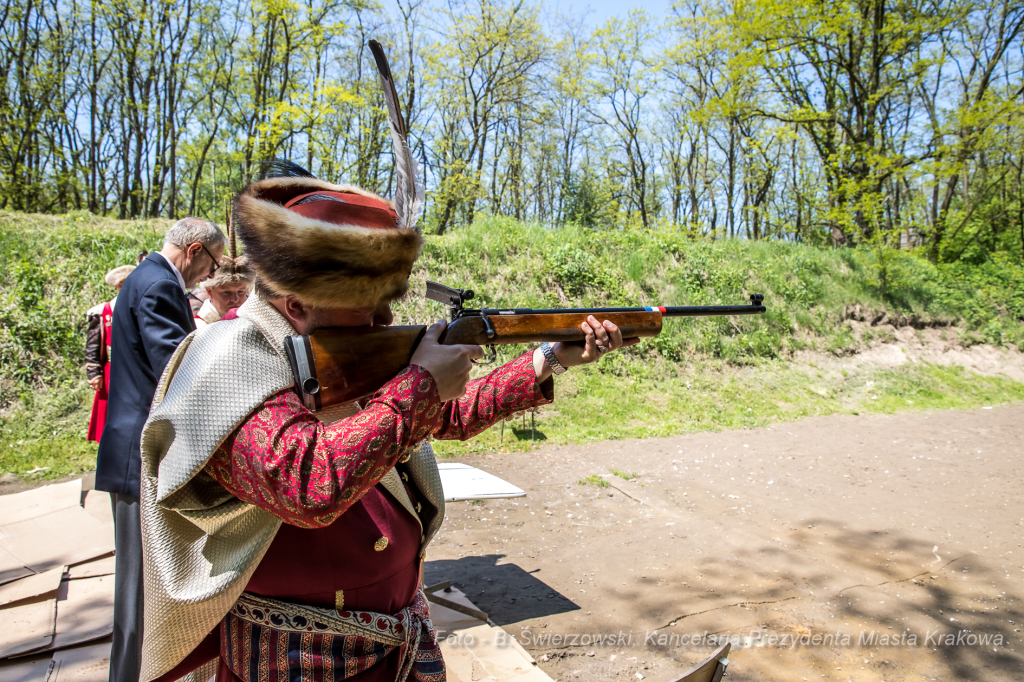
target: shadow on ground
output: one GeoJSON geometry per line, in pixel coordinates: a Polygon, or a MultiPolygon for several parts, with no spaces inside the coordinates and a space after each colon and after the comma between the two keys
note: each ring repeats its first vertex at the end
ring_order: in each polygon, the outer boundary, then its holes
{"type": "Polygon", "coordinates": [[[531,574],[513,563],[498,563],[505,558],[501,553],[482,556],[469,556],[454,560],[427,561],[424,567],[424,582],[429,585],[447,580],[462,591],[498,625],[505,625],[531,619],[578,611],[580,607],[537,577],[538,570],[531,574]]]}

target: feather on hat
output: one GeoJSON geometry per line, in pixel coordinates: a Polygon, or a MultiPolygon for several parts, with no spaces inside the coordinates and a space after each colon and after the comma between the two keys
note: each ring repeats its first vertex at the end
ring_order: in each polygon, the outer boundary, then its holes
{"type": "Polygon", "coordinates": [[[233,222],[229,215],[227,226],[228,235],[227,244],[227,253],[222,256],[214,276],[200,283],[201,288],[209,290],[224,284],[243,282],[250,286],[254,282],[256,274],[245,255],[238,256],[236,232],[233,228],[233,222]]]}
{"type": "Polygon", "coordinates": [[[412,267],[421,252],[423,240],[416,223],[422,211],[423,189],[417,177],[417,167],[406,142],[405,128],[386,59],[378,43],[370,41],[385,93],[398,180],[394,203],[354,185],[337,185],[320,180],[294,164],[276,164],[277,176],[251,183],[233,202],[233,223],[246,248],[246,254],[262,285],[276,296],[293,295],[307,305],[332,308],[372,308],[405,295],[412,267]]]}

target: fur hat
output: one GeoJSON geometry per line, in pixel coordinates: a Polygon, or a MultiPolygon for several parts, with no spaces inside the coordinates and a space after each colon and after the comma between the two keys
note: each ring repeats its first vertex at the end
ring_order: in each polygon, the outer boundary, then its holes
{"type": "Polygon", "coordinates": [[[105,283],[114,288],[123,283],[130,273],[134,270],[136,266],[130,265],[123,265],[110,270],[105,276],[105,283]]]}
{"type": "Polygon", "coordinates": [[[423,241],[418,230],[399,227],[399,219],[392,202],[352,185],[335,185],[310,176],[300,177],[274,177],[252,183],[237,198],[234,205],[233,223],[262,285],[277,296],[294,295],[306,305],[337,308],[371,308],[400,297],[406,292],[412,267],[420,253],[423,241]]]}
{"type": "Polygon", "coordinates": [[[398,105],[398,96],[382,46],[372,40],[368,43],[376,61],[387,109],[395,162],[395,188],[394,203],[353,185],[335,185],[316,178],[297,165],[285,162],[272,165],[277,176],[253,182],[237,198],[233,207],[233,223],[262,286],[276,296],[293,295],[309,306],[335,308],[372,308],[405,294],[412,267],[421,252],[423,240],[415,225],[423,209],[423,187],[418,178],[418,168],[406,140],[406,125],[398,105]]]}

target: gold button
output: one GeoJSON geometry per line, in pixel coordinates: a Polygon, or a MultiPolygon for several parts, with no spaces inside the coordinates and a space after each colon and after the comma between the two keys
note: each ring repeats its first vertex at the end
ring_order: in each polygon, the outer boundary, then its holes
{"type": "Polygon", "coordinates": [[[375,551],[381,552],[388,547],[389,541],[388,536],[383,536],[375,542],[374,547],[375,551]]]}
{"type": "Polygon", "coordinates": [[[419,513],[422,511],[422,507],[421,503],[417,502],[415,506],[417,513],[419,513]]]}
{"type": "Polygon", "coordinates": [[[408,462],[411,458],[412,454],[412,449],[408,449],[402,457],[400,457],[398,461],[403,464],[408,462]]]}
{"type": "Polygon", "coordinates": [[[409,480],[408,474],[406,472],[402,472],[400,475],[402,480],[407,483],[409,480]]]}

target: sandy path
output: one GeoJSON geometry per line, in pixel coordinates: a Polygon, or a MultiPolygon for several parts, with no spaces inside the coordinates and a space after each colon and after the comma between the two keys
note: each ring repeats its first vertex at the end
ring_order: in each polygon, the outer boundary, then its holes
{"type": "Polygon", "coordinates": [[[546,446],[530,454],[483,455],[464,459],[528,490],[526,499],[450,505],[447,522],[429,555],[427,583],[450,578],[541,661],[540,665],[555,679],[608,680],[670,680],[713,649],[706,640],[695,645],[683,637],[716,633],[742,638],[731,656],[730,680],[1023,680],[1024,506],[1021,501],[1024,446],[1024,405],[964,412],[939,412],[885,416],[829,416],[752,431],[736,431],[565,447],[546,446]],[[635,482],[608,475],[609,489],[577,484],[580,478],[614,469],[639,473],[635,482]],[[790,638],[832,635],[828,644],[791,644],[790,638]],[[595,646],[586,636],[615,637],[595,646]]]}

